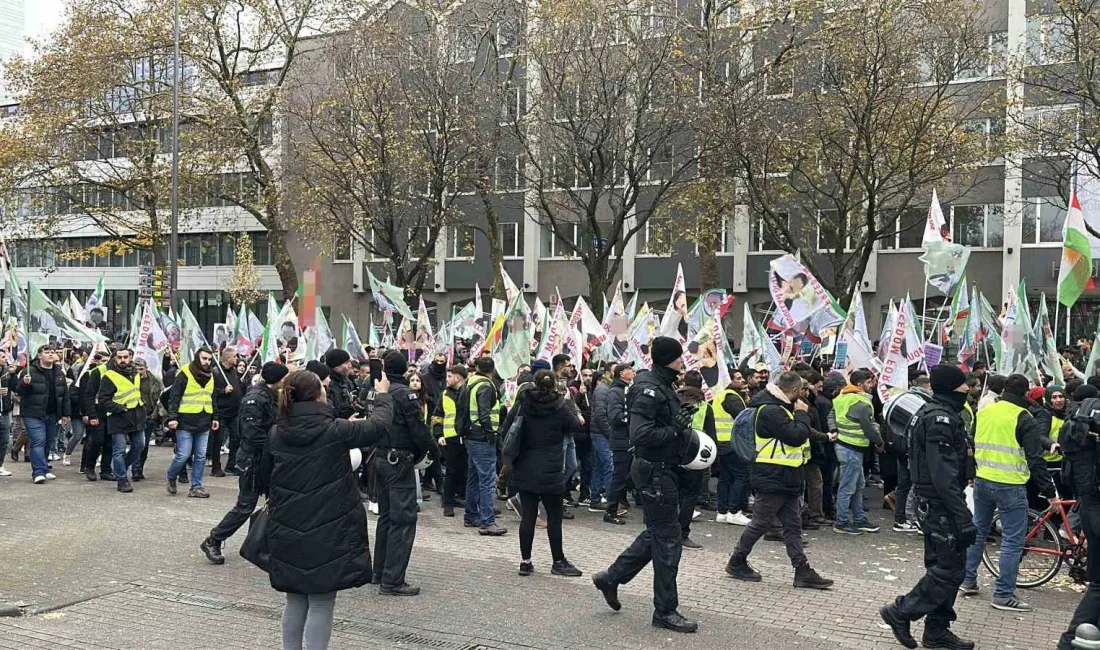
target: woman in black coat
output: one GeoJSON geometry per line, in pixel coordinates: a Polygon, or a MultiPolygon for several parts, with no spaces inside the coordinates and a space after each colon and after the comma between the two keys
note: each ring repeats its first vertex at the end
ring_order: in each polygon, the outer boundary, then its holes
{"type": "Polygon", "coordinates": [[[387,379],[376,382],[376,405],[368,420],[352,421],[335,418],[319,379],[310,371],[295,371],[286,377],[279,399],[279,416],[262,458],[258,480],[270,512],[265,538],[271,555],[269,576],[272,587],[288,595],[282,621],[283,649],[302,650],[304,636],[305,648],[328,648],[336,591],[370,584],[372,573],[366,517],[351,464],[348,450],[376,445],[391,424],[392,414],[387,379]]]}
{"type": "Polygon", "coordinates": [[[534,386],[521,394],[519,412],[524,417],[522,427],[517,438],[505,441],[502,458],[506,471],[511,471],[512,485],[519,493],[522,517],[519,532],[521,556],[519,573],[522,577],[534,572],[531,554],[538,507],[541,500],[547,514],[548,534],[553,561],[552,573],[569,577],[577,577],[583,574],[565,558],[562,547],[562,496],[565,491],[564,456],[563,441],[570,434],[583,431],[584,425],[575,415],[573,409],[557,391],[557,383],[554,374],[548,370],[541,370],[534,376],[534,386]]]}

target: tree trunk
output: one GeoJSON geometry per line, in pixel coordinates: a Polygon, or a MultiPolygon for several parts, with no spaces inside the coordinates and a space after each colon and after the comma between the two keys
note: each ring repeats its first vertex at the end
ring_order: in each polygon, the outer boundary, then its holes
{"type": "Polygon", "coordinates": [[[491,297],[499,299],[507,299],[503,278],[503,253],[496,238],[495,234],[488,236],[490,251],[490,257],[493,267],[493,275],[494,279],[491,291],[491,297]]]}
{"type": "Polygon", "coordinates": [[[609,285],[609,280],[605,265],[601,264],[586,265],[589,277],[589,294],[588,301],[591,308],[597,319],[602,322],[605,316],[603,306],[603,299],[606,295],[607,289],[609,285]]]}
{"type": "Polygon", "coordinates": [[[298,277],[294,263],[290,256],[286,243],[285,232],[275,229],[268,229],[268,241],[271,248],[272,258],[278,274],[283,293],[282,300],[286,300],[296,296],[298,289],[298,277]]]}

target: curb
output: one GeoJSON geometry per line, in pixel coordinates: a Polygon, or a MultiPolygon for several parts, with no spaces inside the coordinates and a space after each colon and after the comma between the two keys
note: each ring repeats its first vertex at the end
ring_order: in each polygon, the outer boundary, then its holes
{"type": "Polygon", "coordinates": [[[77,596],[28,606],[21,606],[9,603],[0,603],[0,617],[36,616],[72,606],[84,602],[130,589],[133,586],[128,584],[93,590],[77,596]]]}

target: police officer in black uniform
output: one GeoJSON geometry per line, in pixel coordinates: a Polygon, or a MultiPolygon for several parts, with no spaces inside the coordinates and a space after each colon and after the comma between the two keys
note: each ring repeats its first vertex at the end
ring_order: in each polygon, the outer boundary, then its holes
{"type": "Polygon", "coordinates": [[[1086,567],[1088,588],[1074,613],[1068,628],[1061,636],[1057,650],[1072,650],[1077,626],[1087,623],[1100,627],[1100,438],[1100,394],[1094,386],[1085,385],[1076,389],[1073,394],[1074,402],[1068,410],[1068,416],[1058,440],[1065,458],[1063,466],[1063,481],[1068,480],[1078,498],[1078,509],[1088,546],[1086,567]]]}
{"type": "Polygon", "coordinates": [[[690,427],[693,410],[683,408],[673,387],[682,369],[682,346],[676,339],[658,336],[651,345],[652,370],[639,372],[628,395],[629,434],[635,457],[632,469],[634,484],[641,493],[646,528],[607,570],[595,574],[593,581],[610,607],[617,612],[621,607],[617,591],[619,585],[628,584],[652,559],[654,572],[654,605],[652,625],[679,632],[696,632],[697,622],[686,619],[678,613],[677,573],[682,550],[679,517],[679,477],[675,470],[682,463],[682,456],[694,434],[690,427]]]}
{"type": "Polygon", "coordinates": [[[349,353],[338,348],[327,351],[324,356],[325,365],[331,370],[329,385],[326,389],[329,404],[333,409],[335,418],[346,419],[352,416],[356,410],[353,404],[355,396],[355,388],[351,361],[349,353]]]}
{"type": "Polygon", "coordinates": [[[958,638],[948,627],[956,618],[954,607],[958,589],[964,578],[966,549],[975,541],[977,532],[965,500],[967,447],[966,428],[960,415],[966,403],[968,388],[963,370],[949,365],[938,365],[931,369],[930,380],[934,397],[913,416],[909,426],[909,466],[913,488],[916,494],[918,518],[925,538],[925,558],[926,574],[910,592],[880,610],[881,617],[891,628],[896,639],[907,648],[917,648],[917,643],[910,633],[910,623],[927,616],[922,641],[923,647],[968,650],[974,648],[974,642],[958,638]]]}
{"type": "Polygon", "coordinates": [[[439,456],[438,449],[422,416],[418,394],[410,389],[405,376],[407,365],[404,354],[397,350],[388,352],[383,360],[385,372],[390,384],[389,392],[394,405],[393,422],[375,452],[375,463],[377,472],[379,517],[377,525],[374,570],[374,580],[380,585],[379,593],[384,595],[413,596],[419,594],[420,588],[408,585],[405,579],[414,541],[417,518],[416,487],[414,475],[414,465],[427,454],[436,460],[439,456]]]}
{"type": "Polygon", "coordinates": [[[249,387],[242,399],[239,415],[239,427],[240,445],[236,459],[239,470],[239,492],[235,505],[211,531],[208,537],[201,543],[200,548],[211,563],[219,565],[224,564],[225,559],[221,551],[222,544],[248,522],[256,507],[262,486],[256,485],[256,475],[269,434],[276,421],[279,384],[289,371],[285,365],[274,362],[266,362],[259,373],[263,382],[249,387]]]}

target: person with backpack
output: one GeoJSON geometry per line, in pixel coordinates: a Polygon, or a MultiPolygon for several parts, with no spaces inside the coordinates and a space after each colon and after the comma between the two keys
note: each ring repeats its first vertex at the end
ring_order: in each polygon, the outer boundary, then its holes
{"type": "Polygon", "coordinates": [[[811,430],[809,406],[801,397],[804,380],[797,372],[789,371],[781,374],[774,382],[752,397],[748,408],[735,419],[734,439],[743,439],[744,434],[738,435],[738,420],[742,423],[741,432],[748,421],[753,422],[754,448],[751,483],[756,495],[753,519],[741,536],[725,570],[733,578],[751,582],[761,582],[761,575],[748,564],[747,559],[757,541],[767,532],[774,519],[779,518],[787,553],[795,570],[793,587],[800,588],[827,589],[833,584],[832,580],[823,578],[811,567],[803,549],[800,500],[804,491],[803,465],[808,461],[811,430]]]}

